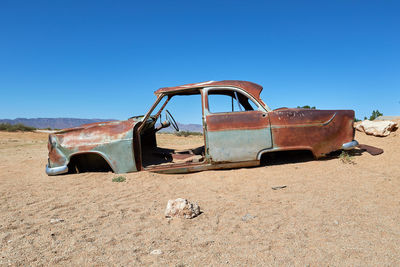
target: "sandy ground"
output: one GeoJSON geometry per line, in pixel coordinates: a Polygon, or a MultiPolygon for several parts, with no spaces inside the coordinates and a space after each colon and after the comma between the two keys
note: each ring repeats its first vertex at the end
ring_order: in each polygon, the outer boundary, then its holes
{"type": "MultiPolygon", "coordinates": [[[[371,266],[400,265],[400,132],[385,138],[377,138],[358,133],[356,137],[359,142],[383,148],[386,152],[378,157],[363,153],[352,158],[353,164],[345,164],[338,158],[232,170],[212,171],[183,175],[164,175],[145,172],[125,174],[126,182],[118,183],[112,182],[113,173],[88,173],[50,177],[45,174],[44,169],[47,159],[47,135],[43,133],[2,133],[0,135],[0,265],[75,265],[113,265],[122,266],[135,265],[178,266],[231,265],[235,266],[296,265],[332,265],[371,266]],[[163,216],[167,201],[179,197],[187,198],[199,204],[203,212],[200,216],[191,220],[183,219],[168,220],[163,216]],[[285,189],[271,190],[272,186],[287,185],[285,189]],[[157,249],[162,250],[162,255],[154,255],[149,253],[157,249]],[[58,222],[51,222],[52,219],[62,219],[58,222]]],[[[163,134],[161,143],[174,143],[183,148],[190,142],[201,144],[201,137],[176,137],[163,134]]]]}

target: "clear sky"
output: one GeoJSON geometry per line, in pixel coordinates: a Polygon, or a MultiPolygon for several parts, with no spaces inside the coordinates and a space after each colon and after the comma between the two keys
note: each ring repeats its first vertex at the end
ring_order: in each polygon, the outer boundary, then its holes
{"type": "MultiPolygon", "coordinates": [[[[311,105],[321,109],[354,109],[358,118],[368,117],[375,108],[387,115],[400,115],[400,1],[350,1],[235,1],[81,1],[64,0],[35,1],[1,0],[0,7],[0,118],[39,117],[111,118],[122,119],[145,113],[155,100],[153,92],[161,87],[211,80],[235,79],[253,81],[263,86],[262,98],[271,108],[311,105]]],[[[197,102],[183,102],[170,110],[178,121],[185,123],[201,121],[193,116],[197,102]]]]}

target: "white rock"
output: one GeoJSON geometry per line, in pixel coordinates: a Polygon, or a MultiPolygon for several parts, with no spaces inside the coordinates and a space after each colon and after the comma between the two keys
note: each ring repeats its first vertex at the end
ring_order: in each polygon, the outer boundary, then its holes
{"type": "Polygon", "coordinates": [[[54,218],[50,220],[50,223],[55,223],[64,222],[64,220],[62,219],[56,218],[54,218]]]}
{"type": "Polygon", "coordinates": [[[355,127],[358,131],[364,132],[369,135],[380,136],[382,137],[387,136],[398,126],[397,123],[390,121],[375,121],[365,120],[360,123],[356,124],[355,127]]]}
{"type": "Polygon", "coordinates": [[[165,217],[169,218],[174,217],[181,217],[189,219],[193,218],[199,215],[200,213],[200,208],[196,203],[192,203],[185,199],[179,198],[175,200],[169,200],[165,211],[165,217]]]}
{"type": "Polygon", "coordinates": [[[159,249],[157,249],[152,251],[149,253],[152,255],[160,255],[164,253],[159,249]]]}
{"type": "Polygon", "coordinates": [[[242,217],[242,221],[248,221],[253,219],[257,216],[250,215],[252,214],[247,214],[242,217]]]}

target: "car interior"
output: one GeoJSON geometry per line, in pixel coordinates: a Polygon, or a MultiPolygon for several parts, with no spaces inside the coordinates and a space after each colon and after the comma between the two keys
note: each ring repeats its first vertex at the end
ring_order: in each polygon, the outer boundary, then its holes
{"type": "MultiPolygon", "coordinates": [[[[166,147],[157,139],[162,139],[163,134],[167,128],[172,129],[177,133],[180,131],[179,126],[171,113],[167,108],[175,110],[175,105],[170,105],[172,99],[179,98],[183,98],[196,95],[197,97],[194,105],[199,105],[199,110],[196,115],[202,118],[202,107],[201,94],[199,89],[192,90],[165,96],[161,99],[156,104],[140,132],[141,147],[142,165],[145,169],[162,168],[177,164],[202,164],[205,160],[205,141],[204,137],[201,142],[180,144],[181,141],[177,137],[176,146],[172,147],[166,147]]],[[[208,99],[210,112],[215,113],[238,112],[257,110],[257,106],[247,97],[239,92],[227,89],[225,90],[218,89],[208,91],[208,99]]],[[[191,140],[187,138],[185,141],[191,140]]]]}
{"type": "MultiPolygon", "coordinates": [[[[194,90],[183,94],[176,94],[163,97],[157,104],[151,113],[140,133],[142,164],[145,169],[161,168],[176,164],[198,164],[203,162],[205,154],[204,147],[204,138],[199,144],[199,140],[197,137],[195,142],[187,142],[192,140],[191,139],[185,138],[176,138],[176,143],[172,146],[164,147],[162,140],[165,133],[179,133],[179,126],[172,114],[167,108],[176,108],[172,100],[178,98],[187,98],[196,95],[196,104],[200,106],[197,110],[201,112],[201,96],[199,90],[194,90]]],[[[196,116],[202,117],[201,113],[196,116]]]]}

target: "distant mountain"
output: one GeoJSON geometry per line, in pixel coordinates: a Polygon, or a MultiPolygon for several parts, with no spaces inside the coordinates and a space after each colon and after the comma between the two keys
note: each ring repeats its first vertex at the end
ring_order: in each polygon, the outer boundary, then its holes
{"type": "MultiPolygon", "coordinates": [[[[0,123],[8,123],[13,125],[16,124],[21,123],[25,125],[41,129],[49,128],[54,129],[61,129],[75,127],[79,126],[83,124],[94,123],[96,122],[111,121],[115,119],[91,119],[69,118],[18,118],[16,119],[0,119],[0,123]]],[[[185,124],[177,123],[181,131],[202,132],[202,125],[198,124],[185,124]]],[[[173,132],[174,130],[172,126],[162,130],[164,132],[173,132]]]]}
{"type": "Polygon", "coordinates": [[[44,129],[44,128],[61,129],[75,127],[85,124],[106,121],[111,121],[112,119],[90,119],[68,118],[17,118],[12,120],[8,119],[0,119],[0,123],[5,123],[16,124],[21,123],[27,126],[29,126],[44,129]]]}

